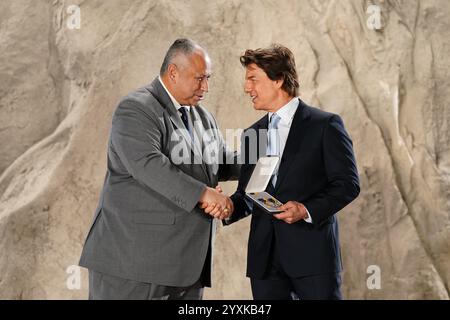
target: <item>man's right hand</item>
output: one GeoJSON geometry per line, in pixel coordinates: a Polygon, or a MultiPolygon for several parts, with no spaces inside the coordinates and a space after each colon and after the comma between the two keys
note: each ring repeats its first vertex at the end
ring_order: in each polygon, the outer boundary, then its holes
{"type": "Polygon", "coordinates": [[[226,196],[221,193],[221,189],[215,189],[207,187],[203,193],[200,199],[200,207],[206,211],[204,212],[214,217],[219,219],[223,219],[229,217],[232,213],[234,209],[234,205],[230,198],[226,196]]]}

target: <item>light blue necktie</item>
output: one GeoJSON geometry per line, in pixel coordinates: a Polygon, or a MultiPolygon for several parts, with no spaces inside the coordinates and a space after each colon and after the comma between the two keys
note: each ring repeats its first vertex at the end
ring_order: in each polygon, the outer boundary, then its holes
{"type": "MultiPolygon", "coordinates": [[[[279,122],[281,119],[281,117],[275,113],[273,113],[270,119],[269,125],[268,128],[268,144],[266,152],[266,155],[275,156],[281,156],[280,151],[280,140],[278,128],[279,122]]],[[[275,186],[277,178],[278,164],[276,168],[272,177],[271,180],[272,185],[275,186]]]]}

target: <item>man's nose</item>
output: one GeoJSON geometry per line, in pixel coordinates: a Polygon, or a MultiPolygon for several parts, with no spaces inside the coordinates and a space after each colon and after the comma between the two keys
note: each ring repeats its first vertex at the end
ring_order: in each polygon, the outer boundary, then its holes
{"type": "Polygon", "coordinates": [[[208,92],[209,90],[209,86],[208,79],[205,77],[201,82],[201,90],[205,92],[208,92]]]}

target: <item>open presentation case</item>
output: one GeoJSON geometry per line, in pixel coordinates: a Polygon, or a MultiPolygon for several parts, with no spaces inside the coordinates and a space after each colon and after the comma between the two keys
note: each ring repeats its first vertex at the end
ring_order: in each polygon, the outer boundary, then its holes
{"type": "Polygon", "coordinates": [[[245,190],[246,196],[259,206],[269,213],[276,213],[283,212],[278,208],[283,205],[283,204],[274,197],[268,193],[264,191],[266,188],[274,172],[277,167],[279,161],[279,157],[275,156],[271,156],[269,157],[260,157],[254,169],[254,170],[245,190]]]}

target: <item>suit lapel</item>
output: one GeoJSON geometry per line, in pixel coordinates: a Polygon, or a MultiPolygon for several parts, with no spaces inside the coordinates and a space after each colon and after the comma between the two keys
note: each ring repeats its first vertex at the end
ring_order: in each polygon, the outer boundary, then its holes
{"type": "MultiPolygon", "coordinates": [[[[189,134],[188,130],[186,130],[183,122],[179,114],[171,100],[166,91],[162,86],[158,78],[155,78],[150,85],[146,88],[158,101],[166,110],[168,113],[171,121],[175,128],[180,130],[176,131],[183,137],[184,141],[190,150],[192,155],[200,155],[201,158],[203,154],[201,148],[201,141],[197,143],[192,143],[192,139],[189,134]]],[[[211,180],[206,169],[206,165],[203,160],[197,165],[201,165],[203,171],[207,178],[211,181],[211,180]]],[[[202,139],[202,135],[197,132],[198,139],[202,139]]],[[[195,123],[195,119],[193,117],[191,122],[195,123]]],[[[195,126],[193,126],[193,130],[195,130],[195,126]]],[[[194,107],[191,107],[191,111],[194,107]]]]}
{"type": "MultiPolygon", "coordinates": [[[[248,141],[244,141],[245,144],[241,152],[241,156],[244,155],[244,162],[246,165],[241,169],[247,173],[243,181],[243,189],[245,189],[249,181],[257,162],[259,158],[266,155],[267,143],[268,116],[266,115],[262,118],[251,127],[247,128],[245,133],[248,137],[248,141]],[[254,136],[252,132],[247,132],[250,130],[255,130],[256,141],[254,140],[254,136]],[[254,154],[253,154],[256,150],[256,158],[254,154]]],[[[241,172],[241,178],[242,176],[242,170],[241,172]]]]}
{"type": "Polygon", "coordinates": [[[213,175],[211,171],[213,169],[212,165],[208,165],[205,161],[211,159],[203,159],[204,153],[204,149],[205,145],[203,142],[205,132],[206,124],[203,118],[199,114],[195,108],[196,107],[191,107],[190,115],[193,123],[193,127],[194,143],[193,143],[195,150],[195,154],[200,156],[203,160],[201,162],[202,169],[209,179],[212,184],[213,179],[213,175]]]}
{"type": "Polygon", "coordinates": [[[302,143],[303,138],[305,135],[305,130],[307,130],[307,125],[306,125],[310,115],[310,113],[306,105],[299,99],[299,105],[293,118],[292,122],[279,168],[277,179],[275,187],[275,193],[279,187],[282,183],[294,159],[296,154],[302,143]]]}
{"type": "Polygon", "coordinates": [[[257,159],[266,156],[267,150],[267,134],[268,128],[269,118],[268,114],[262,118],[257,124],[257,148],[258,152],[257,159]]]}
{"type": "Polygon", "coordinates": [[[192,140],[189,134],[188,130],[186,130],[183,122],[178,112],[172,102],[172,101],[165,90],[162,86],[158,78],[155,78],[149,87],[146,87],[158,101],[166,110],[169,114],[170,119],[175,128],[178,129],[177,132],[179,134],[184,138],[185,142],[192,152],[193,152],[192,144],[192,140]]]}

